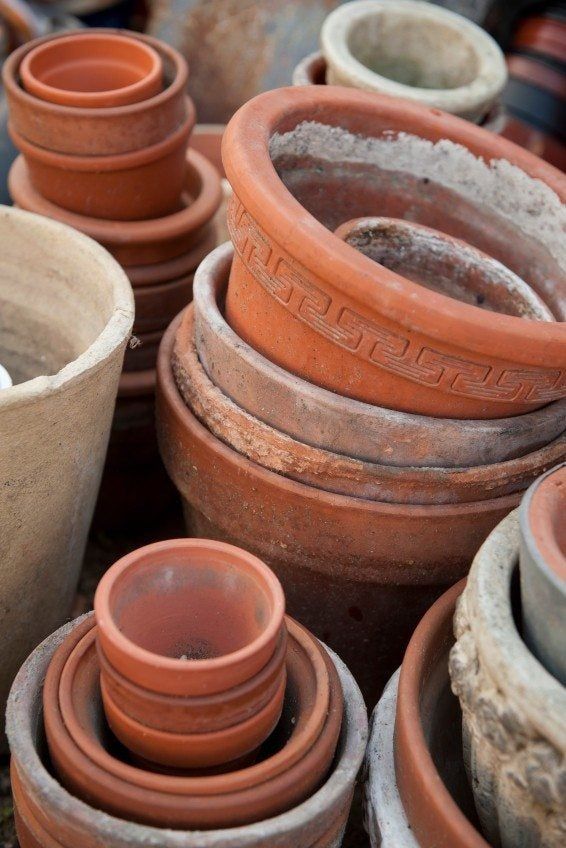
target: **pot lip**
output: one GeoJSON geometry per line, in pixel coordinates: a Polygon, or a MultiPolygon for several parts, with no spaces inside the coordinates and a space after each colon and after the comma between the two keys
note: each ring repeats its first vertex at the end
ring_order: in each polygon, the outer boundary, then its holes
{"type": "Polygon", "coordinates": [[[99,28],[88,29],[88,34],[123,35],[139,40],[153,48],[160,56],[165,55],[174,69],[173,81],[156,95],[146,100],[122,106],[108,107],[88,107],[65,106],[44,101],[28,93],[18,83],[18,71],[21,61],[31,50],[49,41],[61,37],[61,34],[51,34],[27,43],[11,53],[4,63],[2,70],[2,82],[9,95],[17,99],[30,110],[45,115],[65,117],[73,121],[92,120],[107,120],[120,117],[134,117],[138,114],[153,110],[186,89],[189,77],[189,68],[183,56],[171,46],[151,36],[118,28],[99,28]]]}
{"type": "MultiPolygon", "coordinates": [[[[427,796],[429,802],[434,801],[434,817],[449,823],[450,844],[456,844],[465,848],[488,848],[488,844],[463,813],[446,787],[435,766],[428,747],[421,721],[420,706],[422,683],[428,658],[435,653],[435,641],[438,631],[452,620],[458,599],[467,583],[465,578],[449,589],[429,608],[415,630],[409,642],[400,668],[395,716],[394,751],[396,771],[400,762],[406,765],[412,783],[421,783],[429,788],[427,796]]],[[[399,788],[406,814],[417,837],[420,831],[431,827],[426,822],[422,825],[420,815],[413,816],[413,810],[407,810],[404,794],[399,788]]],[[[446,666],[447,679],[449,674],[446,666]]]]}
{"type": "Polygon", "coordinates": [[[473,562],[466,587],[460,602],[465,611],[478,651],[489,677],[497,682],[497,687],[512,704],[518,705],[534,727],[559,750],[566,751],[566,727],[563,718],[566,713],[566,688],[548,672],[529,649],[517,630],[510,601],[511,581],[518,565],[520,542],[519,509],[515,509],[495,528],[480,548],[473,562]]]}
{"type": "MultiPolygon", "coordinates": [[[[269,155],[268,144],[282,121],[289,123],[296,115],[298,124],[313,118],[328,126],[340,126],[340,110],[370,118],[376,114],[404,127],[403,132],[411,132],[434,143],[442,139],[464,146],[474,155],[490,163],[507,158],[517,169],[546,184],[562,201],[566,200],[566,176],[534,155],[506,140],[453,115],[387,96],[333,86],[293,86],[259,94],[239,109],[228,124],[222,146],[224,166],[235,195],[256,222],[292,257],[300,257],[300,263],[316,278],[324,282],[325,287],[336,290],[361,304],[367,314],[368,292],[375,290],[376,264],[340,240],[304,208],[294,197],[279,177],[269,155]]],[[[548,352],[554,344],[556,367],[566,366],[566,323],[543,324],[501,314],[493,315],[435,292],[427,292],[426,309],[415,309],[416,298],[421,297],[423,288],[384,268],[379,266],[379,313],[398,324],[446,343],[444,328],[452,322],[460,325],[465,343],[459,346],[482,356],[499,357],[507,361],[511,349],[514,362],[548,367],[548,352]]]]}
{"type": "Polygon", "coordinates": [[[155,49],[140,39],[136,39],[133,33],[128,35],[113,33],[105,34],[79,30],[76,34],[66,32],[53,39],[50,43],[37,45],[25,55],[20,67],[22,82],[27,81],[26,91],[31,82],[33,96],[39,99],[70,106],[88,108],[105,106],[128,105],[121,103],[107,104],[108,100],[127,98],[128,102],[136,102],[143,99],[146,92],[158,84],[163,72],[161,57],[155,49]],[[150,69],[141,79],[128,85],[102,91],[85,92],[62,89],[44,82],[35,76],[31,67],[32,61],[49,50],[50,45],[56,42],[75,43],[79,40],[109,44],[119,51],[121,47],[132,44],[144,56],[149,59],[150,69]]]}
{"type": "Polygon", "coordinates": [[[435,505],[397,504],[367,500],[346,495],[331,493],[290,479],[260,466],[230,448],[214,436],[202,425],[185,404],[175,382],[171,366],[171,358],[176,332],[184,314],[184,310],[170,324],[161,341],[157,361],[157,385],[170,415],[180,420],[187,431],[197,431],[201,441],[206,443],[211,451],[218,457],[220,462],[238,466],[251,477],[259,479],[263,485],[276,490],[283,488],[303,502],[308,502],[313,506],[319,503],[364,513],[370,518],[379,515],[385,515],[418,519],[439,518],[457,515],[477,515],[498,508],[514,508],[518,502],[518,494],[512,494],[482,501],[435,505]]]}
{"type": "MultiPolygon", "coordinates": [[[[519,521],[522,540],[535,564],[537,570],[541,571],[559,595],[566,595],[566,558],[558,545],[554,532],[552,516],[539,500],[548,489],[552,490],[558,482],[566,487],[566,462],[562,462],[542,475],[529,487],[522,500],[519,510],[519,521]]],[[[523,567],[523,557],[521,556],[520,567],[523,567]]]]}
{"type": "MultiPolygon", "coordinates": [[[[219,275],[224,275],[224,292],[227,286],[229,272],[235,252],[232,242],[227,242],[213,249],[203,260],[195,273],[193,288],[195,323],[199,323],[201,314],[206,313],[206,321],[211,327],[217,337],[226,341],[250,367],[257,367],[268,374],[268,378],[279,384],[290,384],[299,396],[309,396],[315,392],[326,408],[344,416],[354,414],[364,418],[373,417],[377,407],[352,398],[346,398],[322,387],[317,386],[283,369],[252,348],[238,336],[225,319],[218,305],[218,299],[222,294],[214,282],[219,275]]],[[[566,398],[551,403],[546,406],[520,416],[497,419],[437,419],[386,408],[387,418],[395,425],[417,431],[425,420],[436,426],[452,427],[460,429],[466,426],[479,436],[483,433],[485,437],[500,436],[502,430],[512,430],[517,427],[519,417],[524,424],[531,422],[531,427],[538,427],[548,415],[554,417],[562,412],[566,417],[566,398]]]]}
{"type": "MultiPolygon", "coordinates": [[[[122,674],[140,685],[144,685],[136,668],[143,667],[144,675],[150,670],[156,677],[165,675],[162,685],[167,686],[173,674],[181,687],[181,681],[188,681],[187,694],[193,694],[193,686],[190,682],[196,674],[198,678],[194,685],[204,684],[204,679],[214,678],[216,692],[228,688],[222,680],[219,690],[217,677],[227,674],[236,674],[238,666],[250,662],[257,655],[262,655],[275,644],[284,621],[285,599],[282,587],[274,572],[258,557],[236,546],[207,539],[184,538],[157,542],[138,549],[122,557],[107,570],[98,584],[94,599],[94,606],[100,645],[110,663],[122,674]],[[161,559],[158,568],[162,568],[168,557],[176,559],[181,555],[186,563],[201,552],[205,555],[209,552],[250,574],[262,587],[270,602],[271,608],[267,626],[248,644],[227,654],[209,659],[177,659],[158,654],[139,646],[122,632],[114,619],[112,602],[119,596],[120,585],[126,577],[132,578],[138,568],[148,563],[155,568],[155,557],[161,559]]],[[[212,689],[206,688],[212,695],[212,689]]]]}
{"type": "Polygon", "coordinates": [[[8,131],[13,142],[22,155],[43,164],[44,166],[69,172],[105,173],[111,171],[124,171],[143,166],[165,157],[177,149],[189,136],[196,117],[195,107],[191,99],[186,97],[186,115],[182,123],[170,134],[160,141],[150,146],[124,153],[105,155],[94,155],[90,156],[60,153],[39,146],[29,141],[17,132],[12,122],[8,121],[8,131]]]}
{"type": "Polygon", "coordinates": [[[193,177],[200,185],[198,197],[180,211],[160,218],[137,221],[106,221],[69,212],[43,198],[32,186],[26,164],[21,155],[16,158],[10,170],[9,181],[11,194],[14,181],[18,181],[23,193],[32,199],[34,209],[39,209],[42,216],[55,219],[82,232],[87,232],[92,239],[114,247],[125,245],[131,246],[162,241],[184,235],[188,231],[197,230],[212,219],[221,202],[222,194],[220,179],[215,168],[203,156],[188,147],[187,154],[188,181],[193,177]]]}
{"type": "Polygon", "coordinates": [[[374,90],[377,78],[387,94],[398,97],[414,99],[418,93],[418,102],[450,112],[457,110],[462,98],[466,98],[461,110],[467,112],[476,110],[500,94],[507,80],[507,72],[504,55],[499,46],[491,36],[467,18],[443,7],[431,6],[418,0],[397,0],[394,13],[416,18],[421,22],[431,22],[440,24],[458,33],[471,46],[478,65],[476,74],[471,82],[451,89],[422,89],[395,81],[369,69],[352,54],[348,46],[348,39],[353,26],[369,17],[392,10],[387,0],[356,0],[343,6],[338,6],[324,21],[321,31],[321,47],[326,57],[331,56],[331,64],[338,68],[339,73],[349,76],[354,72],[361,84],[374,90]]]}
{"type": "Polygon", "coordinates": [[[191,274],[194,276],[197,268],[200,264],[216,246],[216,233],[212,229],[200,242],[178,257],[158,263],[125,267],[125,271],[135,291],[147,287],[155,287],[191,274]]]}
{"type": "MultiPolygon", "coordinates": [[[[44,800],[55,813],[67,819],[71,817],[76,827],[99,833],[101,838],[117,848],[128,848],[133,844],[159,845],[163,848],[194,848],[194,832],[173,831],[129,822],[127,833],[123,838],[124,822],[75,798],[60,785],[45,768],[33,743],[32,730],[38,690],[42,686],[47,667],[54,652],[76,626],[92,613],[79,619],[65,625],[50,636],[34,650],[21,667],[12,687],[7,706],[7,733],[16,767],[21,775],[21,769],[25,769],[25,779],[39,798],[44,800]]],[[[338,758],[328,778],[320,788],[304,802],[293,809],[268,820],[273,839],[279,834],[300,832],[309,826],[309,822],[320,810],[335,809],[344,797],[344,787],[355,778],[363,759],[368,733],[367,713],[360,690],[349,671],[340,659],[329,649],[330,655],[336,666],[345,695],[342,734],[343,743],[338,758]]],[[[240,848],[244,844],[250,848],[259,848],[265,844],[266,822],[258,822],[251,825],[198,834],[200,848],[240,848]]]]}
{"type": "Polygon", "coordinates": [[[97,337],[83,352],[53,375],[41,375],[13,386],[0,392],[0,409],[7,409],[26,404],[65,389],[68,384],[82,379],[102,367],[114,351],[124,344],[132,329],[134,316],[134,302],[132,289],[124,271],[115,259],[100,245],[92,239],[64,224],[27,211],[0,205],[0,222],[11,222],[27,231],[30,240],[47,241],[63,239],[81,250],[84,259],[94,260],[100,268],[100,272],[113,282],[112,288],[114,304],[112,313],[97,337]]]}

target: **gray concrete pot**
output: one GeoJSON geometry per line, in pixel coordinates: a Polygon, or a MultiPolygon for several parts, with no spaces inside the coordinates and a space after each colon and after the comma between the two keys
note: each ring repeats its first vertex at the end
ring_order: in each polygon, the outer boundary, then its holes
{"type": "Polygon", "coordinates": [[[0,703],[2,710],[15,673],[27,654],[68,616],[75,591],[104,461],[125,346],[131,330],[134,310],[130,284],[120,266],[95,242],[66,226],[20,210],[0,206],[0,361],[11,376],[14,386],[0,391],[0,592],[2,656],[0,679],[0,703]]]}

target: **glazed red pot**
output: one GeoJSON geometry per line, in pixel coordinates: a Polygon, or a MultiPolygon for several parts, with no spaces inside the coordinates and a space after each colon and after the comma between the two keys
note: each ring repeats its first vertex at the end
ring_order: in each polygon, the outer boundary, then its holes
{"type": "Polygon", "coordinates": [[[566,178],[535,157],[476,126],[431,109],[364,92],[327,87],[297,87],[264,93],[242,107],[227,127],[223,143],[223,160],[234,194],[227,219],[236,252],[227,293],[226,316],[233,329],[257,351],[289,371],[333,391],[374,404],[437,417],[490,418],[521,414],[565,395],[566,326],[496,315],[424,290],[389,270],[376,266],[328,232],[347,219],[374,214],[410,219],[461,238],[502,262],[539,293],[559,319],[563,317],[564,265],[556,233],[566,190],[566,178]],[[536,224],[532,214],[532,196],[538,196],[536,224]],[[508,161],[514,168],[497,167],[498,160],[508,161]]]}
{"type": "Polygon", "coordinates": [[[3,65],[2,77],[9,110],[10,121],[16,133],[32,144],[50,151],[81,156],[99,156],[124,154],[156,145],[174,133],[186,118],[186,89],[188,78],[188,67],[182,56],[165,43],[146,35],[111,29],[89,30],[89,35],[118,36],[133,39],[155,51],[161,59],[163,70],[163,90],[147,99],[125,105],[87,108],[48,102],[28,93],[20,83],[20,66],[31,51],[58,40],[61,35],[52,35],[27,43],[11,54],[3,65]]]}
{"type": "Polygon", "coordinates": [[[37,46],[26,54],[19,69],[23,87],[31,94],[39,99],[65,106],[92,108],[124,106],[146,100],[158,94],[163,88],[163,69],[160,55],[149,45],[139,39],[122,34],[84,33],[80,32],[60,36],[37,46]]]}
{"type": "Polygon", "coordinates": [[[220,179],[216,171],[204,157],[194,151],[188,150],[185,190],[181,198],[181,210],[157,219],[140,221],[109,221],[81,215],[67,211],[45,199],[33,186],[23,157],[18,157],[12,166],[9,177],[9,190],[15,204],[22,208],[56,219],[83,232],[103,245],[126,268],[159,264],[185,255],[192,249],[203,245],[211,236],[212,221],[222,199],[220,179]]]}
{"type": "Polygon", "coordinates": [[[187,408],[175,384],[171,363],[175,334],[180,323],[177,318],[164,336],[159,351],[157,389],[157,429],[161,454],[168,472],[183,498],[188,535],[200,535],[235,543],[255,553],[272,567],[283,584],[289,610],[347,659],[370,704],[374,703],[388,677],[398,665],[408,638],[422,614],[445,587],[464,575],[481,542],[504,515],[518,504],[519,494],[465,504],[423,506],[390,504],[328,493],[296,482],[258,466],[215,438],[187,408]]]}
{"type": "Polygon", "coordinates": [[[134,289],[134,293],[136,313],[133,331],[143,333],[159,330],[163,331],[171,321],[192,299],[193,280],[194,274],[190,273],[185,276],[171,281],[150,286],[139,286],[134,289]]]}

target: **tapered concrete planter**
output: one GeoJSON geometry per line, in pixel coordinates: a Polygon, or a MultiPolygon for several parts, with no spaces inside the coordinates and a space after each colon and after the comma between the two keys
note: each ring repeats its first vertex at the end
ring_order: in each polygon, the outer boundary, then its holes
{"type": "Polygon", "coordinates": [[[70,610],[101,476],[125,346],[133,321],[133,294],[124,272],[102,247],[66,226],[20,210],[0,206],[0,360],[15,384],[0,393],[0,590],[2,661],[0,677],[0,702],[2,710],[15,672],[32,648],[65,619],[70,610]]]}
{"type": "Polygon", "coordinates": [[[520,536],[518,516],[515,511],[493,531],[476,556],[455,617],[456,644],[451,652],[450,669],[453,689],[460,699],[463,711],[464,753],[484,834],[490,843],[505,848],[557,848],[564,845],[566,830],[566,690],[532,654],[520,635],[513,602],[516,598],[520,536]]]}

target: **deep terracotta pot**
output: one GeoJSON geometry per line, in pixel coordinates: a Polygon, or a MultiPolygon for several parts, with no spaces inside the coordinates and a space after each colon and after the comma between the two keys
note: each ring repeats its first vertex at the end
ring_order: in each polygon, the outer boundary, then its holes
{"type": "Polygon", "coordinates": [[[194,339],[194,308],[190,305],[177,332],[172,364],[178,388],[185,401],[195,415],[213,435],[255,463],[297,481],[329,492],[397,504],[434,504],[479,501],[525,490],[538,475],[566,457],[566,431],[547,446],[525,456],[502,463],[465,468],[403,467],[367,462],[316,448],[288,436],[245,412],[211,382],[199,361],[194,339]]]}
{"type": "Polygon", "coordinates": [[[27,92],[42,100],[62,105],[83,108],[95,108],[123,106],[146,100],[158,94],[163,89],[163,68],[160,55],[148,44],[136,38],[124,35],[95,33],[74,33],[70,35],[64,35],[37,46],[26,54],[19,69],[22,83],[27,92]]]}
{"type": "Polygon", "coordinates": [[[10,132],[15,145],[23,154],[33,186],[49,202],[65,210],[88,217],[120,221],[132,221],[158,218],[178,211],[186,178],[186,151],[188,139],[195,119],[194,106],[188,104],[184,121],[172,134],[155,145],[129,153],[103,156],[77,156],[51,152],[28,142],[11,127],[10,132]]]}
{"type": "MultiPolygon", "coordinates": [[[[192,300],[193,281],[194,273],[189,273],[188,275],[171,281],[151,286],[139,286],[134,289],[134,293],[136,308],[136,316],[134,326],[134,333],[139,332],[143,333],[159,330],[163,331],[177,314],[192,300]]],[[[131,278],[130,271],[127,275],[131,278]]]]}
{"type": "Polygon", "coordinates": [[[563,325],[523,321],[511,316],[496,316],[423,289],[356,253],[320,224],[334,228],[343,221],[371,213],[403,218],[410,207],[411,219],[463,239],[504,263],[541,295],[558,318],[563,318],[564,272],[559,241],[551,234],[563,214],[564,176],[531,155],[467,122],[391,98],[329,87],[298,87],[265,93],[244,106],[228,125],[223,144],[224,165],[235,194],[229,209],[229,225],[236,252],[227,293],[226,316],[233,329],[258,351],[286,369],[324,387],[367,402],[442,417],[494,418],[530,411],[564,395],[566,331],[563,325]],[[525,198],[538,196],[537,216],[526,210],[525,198]],[[513,164],[512,168],[495,164],[500,158],[513,164]]]}
{"type": "Polygon", "coordinates": [[[21,157],[17,159],[11,169],[9,179],[9,187],[12,198],[18,206],[61,221],[87,234],[103,245],[125,267],[157,264],[181,257],[210,237],[213,218],[220,204],[222,195],[219,177],[215,169],[196,152],[189,150],[187,154],[187,174],[184,193],[181,198],[182,210],[158,219],[141,221],[106,221],[69,212],[43,198],[32,185],[25,163],[21,157]]]}
{"type": "Polygon", "coordinates": [[[194,295],[195,339],[200,361],[214,384],[240,407],[272,427],[312,446],[374,462],[399,466],[417,466],[460,467],[489,464],[516,458],[549,443],[563,431],[566,423],[566,400],[557,401],[537,411],[512,418],[474,421],[428,418],[369,405],[329,392],[290,374],[263,357],[247,344],[230,328],[221,311],[234,251],[232,245],[223,245],[204,260],[195,275],[194,295]]]}
{"type": "Polygon", "coordinates": [[[284,586],[289,612],[346,656],[370,703],[375,703],[378,693],[400,660],[403,648],[418,619],[443,589],[465,574],[475,550],[497,522],[519,502],[517,494],[470,504],[421,506],[387,504],[323,492],[261,468],[222,443],[204,428],[185,405],[176,387],[170,363],[178,320],[171,325],[161,343],[158,362],[157,403],[158,438],[163,461],[183,499],[189,535],[199,535],[235,543],[257,554],[274,569],[284,586]]]}
{"type": "MultiPolygon", "coordinates": [[[[163,42],[145,35],[127,33],[128,38],[134,38],[157,52],[163,65],[164,88],[161,92],[146,100],[123,106],[88,108],[57,104],[42,100],[30,94],[20,85],[19,74],[20,65],[31,50],[57,40],[60,36],[50,36],[27,43],[12,53],[3,66],[2,77],[8,103],[11,123],[16,132],[32,144],[56,152],[81,156],[119,155],[158,144],[173,133],[186,119],[186,88],[188,77],[188,68],[183,56],[163,42]]],[[[114,35],[123,36],[126,31],[106,29],[99,30],[93,29],[88,34],[114,35]]]]}
{"type": "Polygon", "coordinates": [[[180,279],[192,274],[208,254],[214,249],[216,242],[216,235],[213,227],[208,227],[204,235],[203,240],[183,254],[170,260],[144,265],[126,267],[126,272],[135,290],[146,287],[154,287],[180,279]]]}

